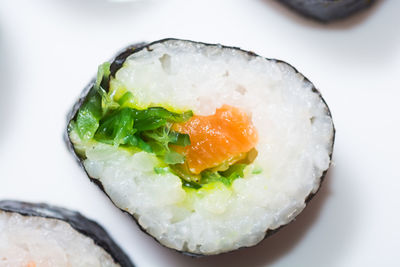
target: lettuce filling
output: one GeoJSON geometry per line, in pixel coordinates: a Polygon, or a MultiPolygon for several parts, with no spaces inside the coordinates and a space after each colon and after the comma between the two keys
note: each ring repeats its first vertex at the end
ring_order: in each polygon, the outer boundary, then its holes
{"type": "Polygon", "coordinates": [[[126,92],[116,100],[107,93],[110,80],[110,66],[108,62],[99,66],[97,77],[86,98],[69,127],[69,131],[75,130],[81,140],[85,142],[92,140],[118,147],[130,149],[134,152],[141,151],[155,154],[163,164],[163,166],[154,168],[155,174],[162,174],[168,171],[180,177],[184,187],[199,189],[204,185],[215,182],[221,182],[227,186],[231,185],[234,180],[244,176],[243,171],[248,164],[241,162],[230,165],[222,171],[217,169],[209,169],[202,171],[199,175],[195,175],[185,168],[185,156],[175,151],[172,147],[177,146],[184,147],[190,145],[190,136],[172,130],[173,123],[185,122],[193,116],[192,111],[172,112],[162,107],[150,107],[146,109],[140,109],[132,108],[133,96],[131,92],[126,92]]]}

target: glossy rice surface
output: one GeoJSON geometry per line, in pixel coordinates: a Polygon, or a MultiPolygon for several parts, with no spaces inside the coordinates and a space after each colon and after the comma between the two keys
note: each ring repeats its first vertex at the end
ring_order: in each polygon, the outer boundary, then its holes
{"type": "Polygon", "coordinates": [[[180,178],[171,173],[155,174],[154,169],[160,162],[154,155],[144,152],[132,154],[123,149],[93,141],[83,143],[74,131],[69,134],[76,148],[85,153],[84,165],[90,176],[102,183],[106,192],[117,206],[135,216],[142,227],[164,245],[178,250],[207,255],[230,251],[241,247],[254,245],[264,238],[266,231],[275,229],[289,222],[305,208],[305,199],[319,188],[322,174],[329,167],[334,132],[332,120],[324,102],[308,81],[288,64],[250,55],[240,50],[176,40],[153,44],[149,49],[143,49],[129,56],[112,81],[110,90],[117,95],[121,91],[131,91],[138,109],[158,105],[174,111],[192,110],[195,115],[207,116],[215,114],[216,110],[224,105],[235,107],[246,113],[257,131],[258,140],[255,146],[258,154],[254,162],[246,167],[244,178],[236,179],[230,187],[220,183],[209,184],[198,190],[183,188],[180,178]]]}

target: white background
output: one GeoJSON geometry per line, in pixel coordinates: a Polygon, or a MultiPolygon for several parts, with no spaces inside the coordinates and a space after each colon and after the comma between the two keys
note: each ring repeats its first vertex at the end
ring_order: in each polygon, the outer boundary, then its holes
{"type": "Polygon", "coordinates": [[[399,266],[400,236],[400,177],[399,173],[400,127],[400,1],[390,0],[380,1],[370,10],[345,21],[328,25],[322,25],[298,16],[274,1],[262,0],[230,1],[144,1],[115,3],[98,0],[43,0],[29,1],[1,0],[0,8],[0,199],[14,199],[55,204],[77,210],[102,224],[130,256],[139,267],[158,266],[399,266]],[[255,247],[219,256],[193,259],[162,247],[150,237],[140,231],[132,220],[113,206],[107,198],[85,175],[66,148],[63,139],[67,113],[85,85],[94,76],[98,65],[112,57],[116,51],[129,44],[141,41],[152,41],[167,37],[172,37],[237,46],[264,56],[285,60],[295,66],[319,88],[331,109],[337,132],[334,154],[334,163],[319,193],[296,221],[255,247]]]}

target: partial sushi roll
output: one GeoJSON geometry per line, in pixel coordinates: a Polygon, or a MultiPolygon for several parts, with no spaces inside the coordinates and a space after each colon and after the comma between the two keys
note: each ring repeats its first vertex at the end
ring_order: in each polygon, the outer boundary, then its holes
{"type": "Polygon", "coordinates": [[[113,59],[99,67],[97,78],[88,85],[69,116],[67,135],[67,142],[90,178],[99,185],[117,207],[133,216],[141,228],[163,245],[190,255],[213,255],[255,245],[271,233],[290,222],[305,208],[306,204],[317,191],[330,165],[335,133],[330,111],[314,85],[288,63],[273,59],[268,59],[237,48],[176,39],[165,39],[148,44],[128,47],[113,59]]]}
{"type": "Polygon", "coordinates": [[[348,17],[355,13],[356,13],[367,8],[373,4],[374,0],[279,0],[281,2],[305,16],[324,22],[328,22],[348,17]]]}
{"type": "Polygon", "coordinates": [[[52,206],[45,204],[37,204],[15,201],[0,201],[0,266],[8,267],[45,267],[55,266],[59,267],[68,266],[103,267],[112,267],[116,266],[125,267],[133,267],[134,265],[127,256],[100,225],[84,217],[80,213],[61,208],[52,206]]]}

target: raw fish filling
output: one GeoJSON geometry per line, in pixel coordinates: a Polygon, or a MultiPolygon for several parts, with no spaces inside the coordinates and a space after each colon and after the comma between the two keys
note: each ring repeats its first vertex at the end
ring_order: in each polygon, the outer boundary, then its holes
{"type": "Polygon", "coordinates": [[[205,116],[194,116],[188,122],[174,124],[172,128],[178,132],[190,135],[191,144],[181,149],[177,147],[177,151],[181,151],[185,154],[188,167],[191,172],[197,174],[206,169],[215,167],[227,161],[231,162],[237,159],[243,158],[243,153],[247,153],[254,147],[257,142],[257,134],[248,116],[241,110],[231,106],[226,105],[216,110],[215,115],[205,116]]]}

